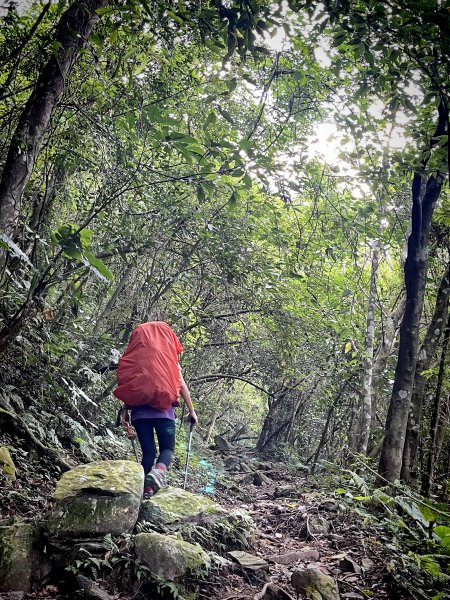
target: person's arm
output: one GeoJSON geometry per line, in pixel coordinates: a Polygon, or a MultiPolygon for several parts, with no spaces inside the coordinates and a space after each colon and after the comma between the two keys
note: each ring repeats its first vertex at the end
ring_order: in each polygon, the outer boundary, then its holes
{"type": "Polygon", "coordinates": [[[181,388],[180,393],[185,402],[189,412],[192,421],[196,426],[198,423],[198,418],[194,409],[191,398],[190,393],[182,374],[180,370],[181,384],[181,388]]]}

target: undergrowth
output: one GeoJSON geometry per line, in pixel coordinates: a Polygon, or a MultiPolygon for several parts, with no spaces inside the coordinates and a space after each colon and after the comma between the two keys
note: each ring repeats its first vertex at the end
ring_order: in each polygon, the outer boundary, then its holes
{"type": "Polygon", "coordinates": [[[329,463],[324,464],[327,473],[317,479],[317,484],[328,487],[334,484],[334,494],[341,509],[352,512],[357,515],[362,527],[366,527],[368,534],[375,534],[382,543],[389,557],[387,569],[398,586],[410,593],[412,598],[427,600],[442,600],[450,586],[450,507],[446,504],[435,502],[421,496],[410,488],[399,483],[381,488],[375,486],[374,479],[375,471],[367,460],[361,460],[358,456],[355,470],[338,467],[329,463]]]}

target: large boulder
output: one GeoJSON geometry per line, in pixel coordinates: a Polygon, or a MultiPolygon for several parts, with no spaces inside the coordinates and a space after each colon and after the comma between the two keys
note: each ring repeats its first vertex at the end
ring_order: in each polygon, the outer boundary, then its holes
{"type": "Polygon", "coordinates": [[[204,496],[192,493],[176,487],[168,487],[162,489],[159,493],[149,500],[144,500],[142,504],[139,516],[139,522],[146,522],[155,526],[155,528],[164,528],[185,523],[199,522],[204,521],[207,517],[222,516],[227,513],[215,502],[204,496]]]}
{"type": "Polygon", "coordinates": [[[200,569],[208,569],[210,565],[210,560],[208,555],[199,544],[192,544],[174,537],[160,534],[156,532],[142,533],[135,536],[135,548],[136,556],[149,568],[151,575],[170,581],[178,580],[190,571],[200,569]]]}
{"type": "Polygon", "coordinates": [[[173,531],[179,531],[184,539],[192,543],[201,542],[202,546],[208,550],[218,552],[225,546],[228,550],[234,550],[245,549],[253,543],[256,530],[254,522],[246,512],[241,510],[224,510],[221,506],[205,496],[191,493],[179,488],[171,487],[162,490],[151,499],[143,501],[139,515],[138,526],[142,529],[150,529],[164,532],[173,531]]]}
{"type": "Polygon", "coordinates": [[[131,533],[136,523],[143,491],[144,475],[142,467],[134,462],[121,460],[112,460],[86,464],[66,472],[58,483],[54,496],[56,501],[48,519],[48,531],[51,539],[78,539],[95,538],[109,534],[131,533]]]}
{"type": "Polygon", "coordinates": [[[48,562],[45,558],[43,551],[44,544],[42,540],[41,529],[37,526],[20,521],[10,525],[0,527],[0,592],[15,591],[28,592],[31,588],[33,583],[41,581],[49,572],[48,562]]]}

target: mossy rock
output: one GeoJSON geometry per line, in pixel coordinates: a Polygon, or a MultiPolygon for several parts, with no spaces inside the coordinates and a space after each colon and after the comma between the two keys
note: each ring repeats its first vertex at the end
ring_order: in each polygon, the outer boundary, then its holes
{"type": "Polygon", "coordinates": [[[0,472],[5,476],[12,481],[15,481],[16,477],[16,469],[8,448],[4,446],[0,448],[0,472]]]}
{"type": "Polygon", "coordinates": [[[216,552],[245,549],[250,547],[254,541],[256,529],[253,521],[247,513],[241,510],[227,511],[209,498],[174,487],[170,487],[162,490],[150,500],[146,500],[142,503],[138,521],[140,527],[164,532],[171,531],[179,531],[185,540],[194,543],[199,543],[208,550],[216,552]]]}
{"type": "Polygon", "coordinates": [[[163,535],[156,532],[142,533],[135,536],[135,549],[136,555],[149,569],[152,576],[161,578],[167,581],[173,581],[182,578],[191,571],[202,569],[207,570],[210,566],[210,560],[208,555],[199,544],[192,544],[172,536],[163,535]]]}
{"type": "Polygon", "coordinates": [[[51,538],[62,539],[94,538],[108,534],[118,534],[132,532],[137,519],[143,491],[144,475],[142,466],[130,461],[117,460],[96,462],[80,466],[64,474],[57,485],[54,496],[56,500],[48,521],[48,530],[51,538]]]}
{"type": "Polygon", "coordinates": [[[202,521],[207,517],[215,516],[220,517],[226,514],[223,508],[215,502],[204,496],[192,493],[176,487],[168,487],[162,489],[159,493],[149,500],[144,500],[141,507],[138,522],[144,522],[152,524],[157,528],[166,529],[183,523],[198,522],[202,521]]]}
{"type": "Polygon", "coordinates": [[[203,520],[203,522],[197,522],[186,523],[179,528],[180,533],[185,540],[194,543],[200,543],[204,549],[221,554],[233,550],[246,550],[253,546],[256,536],[256,526],[252,518],[245,511],[236,509],[225,513],[221,515],[214,515],[203,520]]]}
{"type": "Polygon", "coordinates": [[[291,578],[291,583],[297,593],[303,593],[308,598],[312,600],[340,600],[340,596],[336,580],[332,577],[326,574],[316,567],[309,567],[305,569],[298,569],[293,572],[291,578]]]}
{"type": "Polygon", "coordinates": [[[33,583],[37,583],[49,573],[49,565],[42,551],[44,546],[41,529],[37,526],[20,521],[11,525],[0,527],[0,592],[15,591],[29,591],[33,583]]]}

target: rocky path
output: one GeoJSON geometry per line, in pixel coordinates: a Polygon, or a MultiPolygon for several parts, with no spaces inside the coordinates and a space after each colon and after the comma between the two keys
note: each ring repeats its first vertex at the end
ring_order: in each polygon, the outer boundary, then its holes
{"type": "Polygon", "coordinates": [[[218,575],[206,584],[199,597],[215,600],[286,600],[290,598],[307,597],[317,600],[336,600],[340,598],[359,600],[366,598],[411,598],[402,595],[396,588],[389,572],[389,559],[376,535],[375,531],[360,517],[351,512],[337,499],[317,490],[312,490],[306,479],[293,477],[286,473],[277,472],[278,482],[263,474],[264,484],[256,485],[248,482],[248,476],[237,475],[238,497],[227,502],[230,507],[239,506],[249,512],[257,526],[257,535],[254,547],[248,552],[254,559],[241,560],[241,564],[235,559],[236,565],[232,573],[218,575]]]}
{"type": "MultiPolygon", "coordinates": [[[[142,472],[138,465],[124,461],[103,461],[80,466],[64,475],[58,484],[50,513],[37,529],[33,519],[0,526],[0,539],[9,540],[12,560],[5,562],[5,554],[0,552],[0,596],[11,600],[66,600],[72,597],[69,592],[82,584],[90,589],[83,596],[103,600],[145,600],[153,598],[195,598],[211,600],[285,600],[307,598],[314,600],[416,598],[401,592],[395,582],[389,540],[377,517],[354,503],[351,507],[340,494],[333,491],[333,482],[329,480],[326,487],[309,477],[294,476],[279,465],[259,462],[254,456],[239,464],[225,459],[226,471],[214,483],[215,503],[203,496],[185,492],[176,485],[180,475],[173,473],[171,488],[163,491],[152,500],[142,502],[142,472]],[[67,585],[68,579],[48,564],[49,548],[61,554],[77,580],[67,585]],[[155,581],[169,581],[161,595],[155,594],[155,581]],[[2,596],[2,581],[4,591],[12,590],[13,596],[2,596]],[[24,559],[23,567],[17,568],[16,557],[24,559]],[[4,569],[11,586],[5,586],[4,569]],[[92,591],[99,584],[100,596],[92,591]],[[20,575],[24,585],[16,585],[20,575]],[[177,556],[187,558],[183,564],[177,556]],[[86,573],[95,581],[86,580],[86,573]]],[[[198,492],[205,485],[192,472],[190,480],[191,492],[198,492]]]]}

